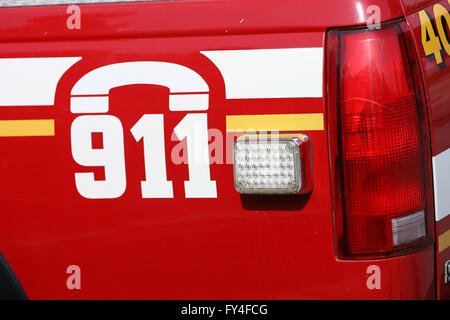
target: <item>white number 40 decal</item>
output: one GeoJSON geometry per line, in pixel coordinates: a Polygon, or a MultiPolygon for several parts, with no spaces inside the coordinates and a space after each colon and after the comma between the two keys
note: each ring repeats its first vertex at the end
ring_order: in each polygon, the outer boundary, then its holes
{"type": "MultiPolygon", "coordinates": [[[[119,119],[111,115],[84,115],[77,118],[72,123],[71,132],[72,154],[75,161],[79,164],[85,166],[103,166],[105,171],[105,180],[96,181],[93,172],[75,173],[75,181],[78,192],[85,198],[94,199],[118,198],[126,191],[126,176],[123,128],[119,119]],[[95,149],[92,145],[92,133],[103,133],[103,148],[95,149]]],[[[203,113],[188,113],[174,129],[175,133],[179,140],[187,139],[189,180],[185,182],[185,198],[217,198],[216,182],[211,180],[210,175],[208,141],[207,115],[203,113]]],[[[164,118],[163,114],[144,114],[130,131],[137,142],[143,138],[145,171],[145,180],[141,182],[142,198],[173,198],[173,189],[172,182],[167,180],[166,162],[165,155],[164,118]]]]}

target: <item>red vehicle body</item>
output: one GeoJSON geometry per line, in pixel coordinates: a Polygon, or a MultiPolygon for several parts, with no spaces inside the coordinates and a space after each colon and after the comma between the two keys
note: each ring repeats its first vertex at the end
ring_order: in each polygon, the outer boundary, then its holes
{"type": "MultiPolygon", "coordinates": [[[[445,186],[450,184],[446,152],[450,146],[450,59],[442,44],[440,65],[424,52],[420,11],[426,10],[434,24],[433,8],[437,4],[450,10],[449,1],[401,0],[320,1],[286,0],[184,0],[168,1],[80,4],[81,24],[79,28],[68,28],[68,5],[9,7],[0,8],[0,78],[0,95],[7,98],[0,99],[0,204],[0,251],[30,299],[450,299],[450,284],[445,281],[445,263],[450,260],[450,206],[446,206],[445,186]],[[332,31],[355,27],[367,28],[367,8],[373,4],[380,8],[382,29],[392,23],[404,24],[413,41],[408,54],[417,58],[420,81],[423,85],[427,139],[423,145],[425,168],[427,241],[409,251],[376,257],[343,257],[339,252],[339,192],[343,177],[336,175],[336,112],[331,106],[333,98],[329,60],[332,31]],[[314,187],[310,193],[291,196],[240,195],[234,188],[233,164],[226,160],[231,154],[233,137],[262,122],[253,121],[255,116],[268,115],[264,123],[290,121],[300,114],[298,124],[281,131],[299,131],[311,139],[314,187]],[[92,172],[96,181],[108,180],[108,170],[102,163],[83,165],[84,159],[77,159],[75,131],[80,117],[93,117],[92,126],[107,121],[122,129],[124,162],[113,164],[126,169],[126,180],[117,196],[106,198],[83,194],[76,183],[75,174],[92,172]],[[249,84],[260,80],[243,72],[245,65],[230,67],[223,53],[232,51],[249,59],[260,59],[245,55],[252,50],[264,50],[265,57],[282,52],[279,59],[290,60],[291,49],[315,48],[311,59],[320,62],[301,85],[320,84],[318,94],[292,96],[268,89],[265,93],[249,84]],[[189,164],[169,161],[180,139],[172,133],[188,114],[207,119],[207,126],[223,133],[223,139],[215,150],[216,161],[210,164],[210,183],[215,181],[216,195],[189,196],[186,181],[190,181],[189,164]],[[147,175],[142,142],[133,129],[145,113],[163,117],[167,180],[172,182],[173,197],[144,198],[141,183],[147,175]],[[133,72],[156,66],[177,74],[169,66],[181,66],[180,76],[162,83],[127,82],[123,74],[102,67],[133,62],[154,62],[158,64],[136,64],[133,72]],[[180,107],[175,101],[186,95],[208,97],[208,104],[191,108],[189,102],[180,107]],[[69,265],[81,269],[81,288],[68,289],[69,265]],[[381,284],[374,289],[367,285],[372,265],[378,267],[381,284]],[[189,77],[188,69],[201,76],[177,85],[180,77],[189,77]],[[232,85],[230,78],[243,76],[239,85],[232,85]],[[97,77],[96,70],[107,70],[97,77]]],[[[106,133],[93,128],[90,150],[107,149],[106,133]]],[[[448,35],[450,19],[442,22],[448,35]]],[[[210,140],[210,157],[216,137],[210,140]]]]}

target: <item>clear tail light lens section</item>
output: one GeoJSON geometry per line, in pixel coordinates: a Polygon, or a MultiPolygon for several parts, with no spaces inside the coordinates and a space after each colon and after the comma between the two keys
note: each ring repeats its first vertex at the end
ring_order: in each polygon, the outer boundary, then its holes
{"type": "Polygon", "coordinates": [[[406,216],[392,219],[392,229],[393,245],[396,246],[407,244],[415,241],[422,238],[426,236],[425,215],[424,211],[422,211],[406,216]]]}
{"type": "Polygon", "coordinates": [[[312,187],[311,146],[308,136],[302,134],[294,135],[285,134],[270,136],[272,135],[243,135],[236,140],[233,147],[234,173],[234,178],[235,188],[239,193],[246,194],[288,194],[305,193],[310,191],[312,187]]]}
{"type": "Polygon", "coordinates": [[[337,146],[332,165],[336,173],[335,222],[339,256],[356,258],[385,257],[395,255],[428,243],[426,226],[430,208],[427,193],[428,185],[427,177],[431,177],[429,134],[425,96],[412,36],[404,21],[384,25],[380,29],[370,30],[362,28],[332,30],[327,34],[328,108],[329,116],[330,142],[337,146]]]}

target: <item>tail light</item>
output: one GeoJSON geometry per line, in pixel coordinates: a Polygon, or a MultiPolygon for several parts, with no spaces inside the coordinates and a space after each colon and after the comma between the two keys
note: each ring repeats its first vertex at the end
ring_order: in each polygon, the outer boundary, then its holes
{"type": "Polygon", "coordinates": [[[328,109],[330,132],[330,143],[336,146],[331,152],[335,177],[335,221],[338,255],[343,258],[348,257],[355,258],[386,257],[412,250],[429,243],[427,225],[427,220],[431,213],[427,192],[430,174],[430,147],[425,96],[412,36],[404,21],[383,25],[378,31],[361,28],[331,30],[327,35],[328,109]]]}

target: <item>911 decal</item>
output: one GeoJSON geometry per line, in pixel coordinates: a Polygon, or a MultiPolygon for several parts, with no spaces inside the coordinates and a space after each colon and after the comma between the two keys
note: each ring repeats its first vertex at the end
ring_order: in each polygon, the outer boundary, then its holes
{"type": "MultiPolygon", "coordinates": [[[[126,176],[123,128],[119,119],[111,115],[83,115],[75,119],[72,124],[71,131],[72,154],[75,161],[82,166],[103,166],[105,171],[105,180],[94,180],[94,173],[75,173],[76,188],[83,197],[91,199],[102,199],[119,198],[126,190],[126,176]],[[92,133],[101,133],[103,138],[103,148],[97,149],[92,147],[92,133]]],[[[172,181],[167,181],[163,114],[144,114],[133,127],[131,131],[137,143],[143,138],[145,171],[145,180],[141,182],[142,198],[173,198],[172,181]]],[[[217,198],[216,181],[211,181],[210,177],[207,124],[207,114],[187,114],[179,124],[175,127],[174,132],[180,140],[187,139],[189,178],[185,183],[185,192],[186,198],[217,198]]]]}
{"type": "MultiPolygon", "coordinates": [[[[199,111],[208,109],[208,86],[198,74],[189,68],[177,64],[154,61],[136,61],[103,66],[88,73],[77,82],[72,90],[71,109],[72,113],[106,113],[109,109],[109,91],[115,87],[132,84],[149,84],[167,86],[170,90],[169,111],[199,111]]],[[[76,187],[82,197],[93,199],[108,199],[120,197],[126,190],[126,176],[123,128],[119,118],[109,115],[83,115],[73,121],[71,130],[72,154],[75,161],[82,166],[104,166],[106,180],[96,181],[93,173],[75,173],[76,187]],[[101,133],[103,137],[103,149],[93,149],[91,137],[93,133],[101,133]]],[[[189,180],[185,182],[185,198],[217,198],[216,182],[210,179],[207,115],[204,113],[188,113],[173,130],[180,141],[187,139],[189,180]]],[[[164,121],[164,114],[144,114],[130,130],[137,142],[143,139],[145,171],[145,180],[141,182],[142,198],[173,198],[172,182],[167,180],[165,152],[164,121]]]]}
{"type": "Polygon", "coordinates": [[[435,4],[433,7],[434,20],[434,24],[433,24],[431,15],[425,10],[421,10],[419,13],[419,17],[421,25],[421,40],[425,55],[428,57],[434,56],[435,61],[438,65],[444,62],[442,55],[442,48],[450,57],[450,45],[448,37],[450,25],[450,13],[442,4],[435,4]],[[437,36],[435,31],[435,30],[437,30],[437,36]]]}

